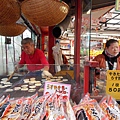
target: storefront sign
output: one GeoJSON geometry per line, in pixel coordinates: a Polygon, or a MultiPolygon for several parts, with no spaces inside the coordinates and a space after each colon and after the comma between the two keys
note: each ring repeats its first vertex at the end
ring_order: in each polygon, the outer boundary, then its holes
{"type": "Polygon", "coordinates": [[[58,96],[62,96],[63,101],[64,100],[70,97],[70,95],[71,85],[69,84],[64,84],[56,82],[50,82],[46,81],[45,83],[44,90],[44,95],[47,93],[54,94],[56,91],[56,93],[58,96]]]}
{"type": "Polygon", "coordinates": [[[120,100],[120,70],[108,70],[107,72],[107,76],[106,89],[106,93],[110,95],[117,100],[120,100]]]}
{"type": "Polygon", "coordinates": [[[115,6],[115,10],[118,11],[120,11],[120,0],[116,0],[115,6]]]}

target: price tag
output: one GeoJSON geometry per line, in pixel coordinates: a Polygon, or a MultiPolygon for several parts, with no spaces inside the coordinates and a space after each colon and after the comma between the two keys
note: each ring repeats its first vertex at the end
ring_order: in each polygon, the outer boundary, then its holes
{"type": "Polygon", "coordinates": [[[62,96],[63,101],[64,100],[70,98],[71,85],[69,84],[65,84],[54,82],[50,82],[46,81],[45,83],[44,90],[44,95],[47,93],[54,94],[56,91],[56,93],[58,96],[62,96]]]}
{"type": "Polygon", "coordinates": [[[120,100],[120,70],[108,70],[107,72],[107,76],[106,89],[106,93],[110,95],[117,100],[120,100]]]}

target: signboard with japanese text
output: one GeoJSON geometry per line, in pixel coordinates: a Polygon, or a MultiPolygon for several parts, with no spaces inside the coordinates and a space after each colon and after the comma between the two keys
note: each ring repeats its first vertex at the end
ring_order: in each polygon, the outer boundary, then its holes
{"type": "Polygon", "coordinates": [[[115,5],[115,9],[116,11],[120,11],[120,0],[116,0],[115,5]]]}
{"type": "Polygon", "coordinates": [[[106,89],[106,93],[110,95],[117,100],[120,100],[120,70],[108,70],[107,72],[107,76],[106,89]]]}
{"type": "Polygon", "coordinates": [[[47,93],[54,94],[56,91],[56,93],[58,96],[62,96],[63,101],[64,100],[70,97],[71,85],[69,84],[64,84],[56,82],[51,82],[47,81],[45,82],[44,91],[44,95],[47,93]]]}

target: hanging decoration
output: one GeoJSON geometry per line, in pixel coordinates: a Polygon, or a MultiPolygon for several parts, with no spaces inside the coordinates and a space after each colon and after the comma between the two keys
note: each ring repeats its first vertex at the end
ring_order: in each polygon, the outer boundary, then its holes
{"type": "Polygon", "coordinates": [[[15,0],[0,0],[0,25],[3,25],[15,23],[20,17],[20,7],[17,1],[15,0]]]}
{"type": "Polygon", "coordinates": [[[64,20],[68,13],[69,9],[69,7],[65,2],[61,1],[62,2],[55,0],[26,0],[22,2],[21,7],[22,12],[24,15],[32,24],[36,24],[38,26],[53,26],[58,24],[64,20]]]}
{"type": "Polygon", "coordinates": [[[20,35],[21,34],[27,29],[26,26],[19,24],[18,24],[14,23],[16,24],[4,25],[0,25],[0,35],[5,36],[11,37],[20,35]]]}

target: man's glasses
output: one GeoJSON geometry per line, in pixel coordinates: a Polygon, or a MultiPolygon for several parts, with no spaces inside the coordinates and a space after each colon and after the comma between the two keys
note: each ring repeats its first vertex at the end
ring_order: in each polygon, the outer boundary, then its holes
{"type": "Polygon", "coordinates": [[[30,49],[30,46],[22,46],[22,50],[25,50],[28,49],[26,50],[30,49]]]}

